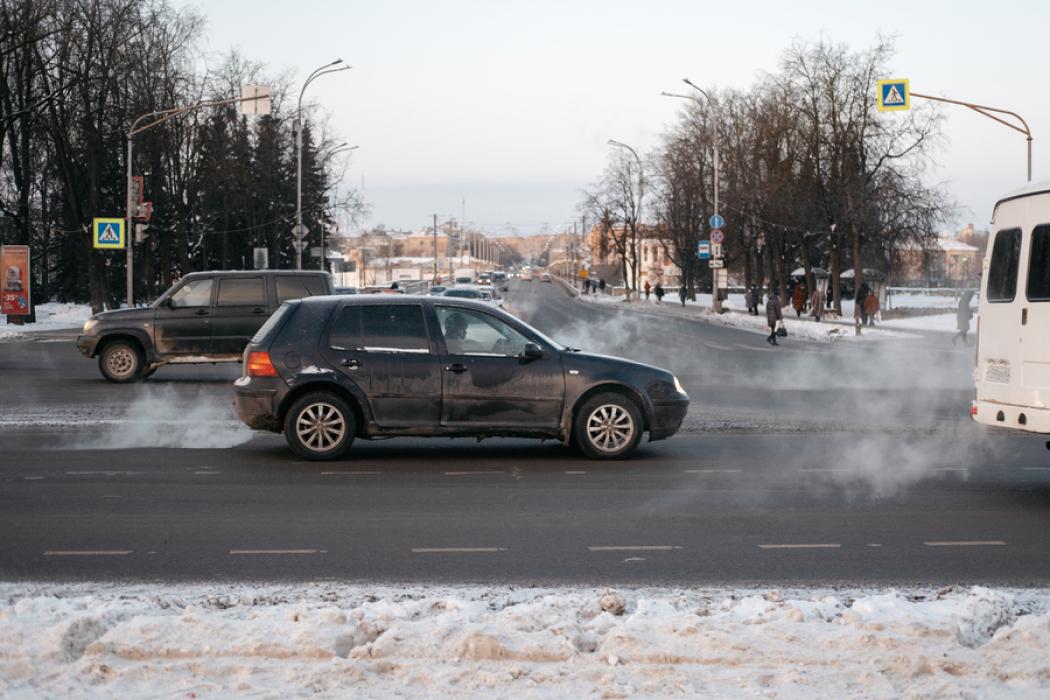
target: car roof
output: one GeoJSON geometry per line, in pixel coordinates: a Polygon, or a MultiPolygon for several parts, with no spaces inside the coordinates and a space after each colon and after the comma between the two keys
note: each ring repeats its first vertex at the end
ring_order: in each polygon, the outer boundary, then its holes
{"type": "Polygon", "coordinates": [[[342,303],[349,305],[373,306],[390,305],[419,304],[425,306],[453,306],[481,310],[489,313],[500,311],[489,304],[470,299],[444,296],[414,295],[322,295],[307,297],[295,301],[304,305],[328,305],[336,303],[342,303]]]}
{"type": "Polygon", "coordinates": [[[222,270],[198,271],[185,274],[179,279],[184,279],[219,275],[228,276],[249,276],[272,275],[317,276],[322,276],[329,275],[327,271],[312,270],[308,271],[302,270],[282,270],[269,269],[265,270],[222,270]]]}

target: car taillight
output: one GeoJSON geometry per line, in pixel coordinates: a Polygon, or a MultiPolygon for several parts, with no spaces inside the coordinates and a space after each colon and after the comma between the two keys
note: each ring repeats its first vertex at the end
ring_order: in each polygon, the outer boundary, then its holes
{"type": "Polygon", "coordinates": [[[252,377],[278,377],[277,371],[270,359],[268,352],[258,351],[254,351],[249,353],[246,364],[247,368],[247,376],[252,377]]]}

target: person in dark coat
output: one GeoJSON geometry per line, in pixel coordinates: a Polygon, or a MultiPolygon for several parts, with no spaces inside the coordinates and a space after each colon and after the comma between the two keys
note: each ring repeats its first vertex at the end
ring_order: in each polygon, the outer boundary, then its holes
{"type": "Polygon", "coordinates": [[[604,278],[600,278],[598,284],[598,288],[603,294],[606,288],[606,284],[604,278]]]}
{"type": "Polygon", "coordinates": [[[746,301],[749,314],[754,315],[758,315],[758,307],[760,299],[759,300],[760,295],[756,285],[751,285],[746,294],[746,301]]]}
{"type": "Polygon", "coordinates": [[[967,335],[973,315],[970,305],[973,296],[973,292],[968,290],[960,298],[956,312],[957,320],[957,334],[952,338],[953,346],[961,338],[965,347],[967,343],[967,335]]]}
{"type": "Polygon", "coordinates": [[[684,308],[686,304],[687,292],[686,285],[682,284],[679,286],[678,295],[682,305],[684,308]]]}
{"type": "Polygon", "coordinates": [[[657,283],[653,291],[654,291],[658,304],[662,303],[662,299],[665,295],[665,291],[662,286],[658,281],[657,283]]]}
{"type": "Polygon", "coordinates": [[[776,292],[774,291],[770,293],[766,306],[767,322],[771,330],[770,334],[767,338],[767,342],[772,345],[778,345],[777,340],[777,324],[783,320],[779,298],[776,292]]]}
{"type": "Polygon", "coordinates": [[[650,297],[651,287],[649,280],[646,280],[644,284],[644,290],[645,300],[648,301],[650,297]]]}

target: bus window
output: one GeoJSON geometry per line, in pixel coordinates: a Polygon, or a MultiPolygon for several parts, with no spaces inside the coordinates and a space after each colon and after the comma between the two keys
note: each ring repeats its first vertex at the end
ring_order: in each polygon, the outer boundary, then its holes
{"type": "Polygon", "coordinates": [[[993,246],[992,257],[989,268],[987,287],[987,301],[992,302],[1012,302],[1015,297],[1021,239],[1021,229],[1008,229],[997,232],[993,246]]]}
{"type": "Polygon", "coordinates": [[[1044,224],[1035,227],[1031,238],[1029,263],[1026,295],[1029,301],[1050,301],[1050,225],[1044,224]]]}

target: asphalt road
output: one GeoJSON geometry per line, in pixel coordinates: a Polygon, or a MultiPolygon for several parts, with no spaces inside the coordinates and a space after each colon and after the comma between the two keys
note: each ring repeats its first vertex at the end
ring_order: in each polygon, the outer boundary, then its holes
{"type": "Polygon", "coordinates": [[[968,352],[945,349],[934,339],[856,348],[792,342],[774,354],[755,333],[582,305],[549,284],[515,287],[510,305],[549,332],[669,366],[681,375],[701,411],[760,416],[739,430],[695,430],[643,447],[629,461],[591,462],[558,445],[509,440],[398,440],[355,444],[348,460],[330,465],[296,461],[278,435],[245,435],[230,418],[228,384],[235,367],[166,367],[141,386],[109,386],[68,342],[0,343],[4,406],[0,411],[0,578],[8,580],[302,580],[548,583],[800,584],[981,583],[1046,585],[1050,580],[1050,457],[1041,438],[983,431],[965,418],[968,352]],[[876,423],[874,406],[894,415],[888,424],[876,423]],[[834,417],[846,418],[843,430],[820,427],[834,417]],[[903,370],[890,362],[904,355],[912,359],[903,370]]]}

